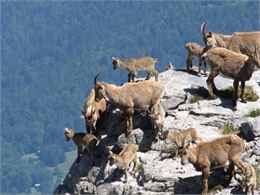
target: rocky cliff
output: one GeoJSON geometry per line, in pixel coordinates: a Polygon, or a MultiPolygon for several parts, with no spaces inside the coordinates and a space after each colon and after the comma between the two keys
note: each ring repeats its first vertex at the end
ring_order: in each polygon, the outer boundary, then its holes
{"type": "MultiPolygon", "coordinates": [[[[74,162],[62,184],[55,189],[55,194],[92,194],[94,193],[101,194],[196,194],[201,192],[201,173],[196,171],[191,164],[183,166],[180,163],[180,158],[175,156],[174,145],[168,141],[154,141],[149,119],[147,115],[137,114],[134,118],[134,129],[130,135],[126,137],[124,131],[123,115],[118,111],[114,110],[110,110],[106,115],[100,126],[102,130],[102,136],[96,152],[97,153],[95,161],[93,163],[86,154],[79,163],[74,162]],[[138,158],[139,156],[139,164],[135,173],[129,179],[127,183],[122,182],[122,172],[112,169],[107,163],[107,159],[108,150],[111,149],[115,152],[120,151],[125,143],[137,143],[139,146],[138,158]]],[[[213,100],[208,98],[197,101],[194,100],[196,94],[205,94],[207,88],[206,83],[207,77],[194,74],[189,74],[184,71],[178,71],[170,70],[160,74],[159,81],[165,84],[166,88],[166,93],[161,102],[168,114],[166,118],[166,128],[173,131],[177,131],[192,127],[196,128],[200,137],[206,140],[212,139],[222,135],[223,127],[227,124],[238,130],[239,134],[248,141],[250,148],[243,156],[243,161],[252,163],[260,169],[260,116],[256,117],[246,117],[251,110],[260,109],[260,97],[257,101],[245,103],[238,102],[236,111],[232,106],[230,98],[220,98],[213,100]]],[[[220,170],[212,173],[209,180],[209,188],[214,188],[212,194],[232,194],[243,193],[238,187],[238,183],[234,177],[228,188],[222,189],[216,189],[216,186],[222,183],[225,177],[224,172],[220,170]]],[[[246,85],[251,86],[256,93],[260,96],[260,71],[257,71],[246,85]]],[[[225,89],[232,85],[233,81],[219,76],[215,79],[215,83],[218,89],[225,89]]]]}

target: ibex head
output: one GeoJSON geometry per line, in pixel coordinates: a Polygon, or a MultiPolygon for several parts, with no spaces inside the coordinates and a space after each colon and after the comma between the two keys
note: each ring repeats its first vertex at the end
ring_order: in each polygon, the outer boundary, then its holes
{"type": "Polygon", "coordinates": [[[119,59],[117,59],[113,57],[112,58],[112,62],[113,68],[114,70],[118,68],[119,66],[120,68],[119,59]]]}
{"type": "Polygon", "coordinates": [[[205,22],[201,24],[201,26],[200,31],[203,38],[203,40],[205,44],[208,48],[212,48],[217,46],[217,42],[213,34],[211,33],[213,32],[210,32],[206,33],[205,27],[206,23],[205,22]]]}
{"type": "Polygon", "coordinates": [[[115,157],[116,159],[115,154],[112,153],[112,151],[109,151],[108,162],[109,160],[109,165],[112,166],[115,162],[115,157]]]}
{"type": "Polygon", "coordinates": [[[66,137],[66,141],[70,141],[71,138],[72,140],[75,134],[75,132],[73,130],[66,127],[64,130],[64,133],[66,137]]]}
{"type": "Polygon", "coordinates": [[[105,95],[104,86],[98,82],[97,83],[97,78],[99,74],[99,71],[94,78],[94,83],[95,97],[95,101],[98,102],[103,98],[105,98],[105,95]]]}
{"type": "Polygon", "coordinates": [[[254,43],[255,49],[254,47],[254,52],[251,50],[245,45],[245,46],[249,52],[248,51],[249,55],[248,53],[249,60],[251,60],[251,63],[255,64],[255,65],[259,70],[260,66],[260,58],[257,45],[254,43]]]}

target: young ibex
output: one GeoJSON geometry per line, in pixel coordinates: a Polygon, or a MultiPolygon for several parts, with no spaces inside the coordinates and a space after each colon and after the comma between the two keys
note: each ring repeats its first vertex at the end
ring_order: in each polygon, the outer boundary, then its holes
{"type": "Polygon", "coordinates": [[[252,32],[235,32],[231,35],[227,35],[211,32],[206,33],[205,27],[206,23],[202,23],[200,30],[205,44],[207,48],[218,47],[223,47],[231,50],[235,52],[244,54],[248,55],[252,55],[252,52],[254,48],[254,44],[258,46],[258,52],[260,52],[260,31],[252,32]]]}
{"type": "Polygon", "coordinates": [[[158,71],[155,70],[155,63],[159,61],[158,60],[154,58],[148,57],[135,58],[131,58],[126,60],[121,59],[112,57],[112,61],[113,67],[114,70],[119,67],[123,67],[124,68],[129,72],[128,77],[128,82],[134,82],[137,75],[137,71],[141,70],[145,70],[146,71],[148,75],[147,74],[146,80],[149,80],[151,76],[155,76],[155,80],[158,81],[158,71]]]}
{"type": "Polygon", "coordinates": [[[197,170],[202,172],[202,179],[203,187],[202,194],[207,194],[208,190],[208,179],[211,169],[221,167],[225,167],[227,162],[231,162],[231,171],[228,179],[225,185],[229,185],[234,173],[234,165],[238,167],[244,174],[245,168],[242,161],[240,156],[245,150],[245,142],[239,137],[235,135],[227,135],[208,142],[201,143],[197,145],[197,146],[193,148],[189,148],[189,144],[187,145],[183,144],[182,150],[180,148],[181,164],[184,165],[188,163],[188,162],[192,164],[197,170]]]}
{"type": "Polygon", "coordinates": [[[94,131],[94,135],[98,137],[99,136],[96,127],[97,123],[102,116],[102,114],[106,111],[107,107],[107,104],[105,99],[103,97],[99,102],[95,101],[95,91],[93,88],[90,93],[85,102],[84,108],[82,112],[84,118],[86,123],[86,128],[87,132],[93,134],[94,131]]]}
{"type": "Polygon", "coordinates": [[[247,194],[250,194],[254,195],[254,191],[256,188],[256,174],[253,166],[249,163],[247,163],[245,167],[245,174],[244,174],[245,176],[243,181],[242,182],[242,186],[245,190],[246,195],[247,194]],[[250,192],[251,190],[251,193],[250,192]]]}
{"type": "Polygon", "coordinates": [[[237,98],[237,94],[239,81],[241,82],[241,93],[240,97],[243,103],[247,102],[244,96],[245,82],[250,79],[255,69],[255,67],[260,68],[259,59],[259,55],[256,47],[255,50],[254,55],[247,56],[243,54],[237,53],[227,49],[218,47],[211,49],[202,55],[202,58],[210,65],[211,69],[207,81],[209,95],[213,98],[216,98],[216,96],[213,92],[213,90],[217,91],[213,81],[216,76],[220,73],[230,78],[233,78],[234,80],[233,84],[234,88],[233,102],[233,106],[236,107],[237,98]]]}
{"type": "Polygon", "coordinates": [[[135,83],[127,83],[121,86],[117,86],[104,82],[97,82],[97,78],[98,74],[94,77],[95,93],[95,100],[100,101],[102,97],[106,99],[111,105],[116,107],[126,113],[126,119],[127,133],[130,134],[133,127],[132,119],[135,111],[146,111],[151,109],[155,104],[159,103],[160,98],[164,95],[165,88],[164,85],[158,82],[149,80],[150,81],[142,81],[135,83]]]}
{"type": "Polygon", "coordinates": [[[125,170],[124,171],[124,182],[127,182],[127,173],[130,163],[133,162],[134,164],[133,171],[135,170],[137,163],[137,157],[138,145],[134,144],[126,144],[123,149],[118,155],[114,154],[110,151],[109,150],[110,155],[108,157],[109,164],[111,167],[114,163],[117,167],[117,168],[125,170]]]}
{"type": "Polygon", "coordinates": [[[82,133],[78,133],[71,129],[67,128],[65,128],[64,131],[65,131],[64,133],[66,137],[66,140],[69,141],[72,139],[75,144],[76,145],[78,150],[77,151],[78,153],[76,163],[79,163],[81,159],[84,152],[87,151],[90,156],[92,159],[93,160],[98,140],[97,139],[94,135],[90,134],[82,133]]]}
{"type": "Polygon", "coordinates": [[[167,130],[163,131],[160,137],[160,139],[164,140],[167,139],[171,140],[175,145],[176,143],[177,148],[178,148],[182,147],[184,142],[189,141],[202,141],[200,137],[198,136],[195,128],[189,128],[178,132],[174,132],[167,130]]]}
{"type": "Polygon", "coordinates": [[[163,107],[158,103],[154,105],[151,109],[151,115],[150,113],[152,128],[154,129],[155,133],[155,137],[156,137],[159,131],[159,133],[163,132],[164,129],[165,117],[166,114],[163,107]]]}
{"type": "Polygon", "coordinates": [[[192,61],[194,57],[197,57],[199,60],[199,74],[201,71],[202,62],[204,65],[204,74],[206,71],[206,63],[202,60],[201,55],[208,49],[204,48],[198,44],[193,42],[190,42],[186,44],[185,47],[187,51],[186,65],[186,69],[189,71],[191,70],[193,65],[192,66],[192,61]]]}

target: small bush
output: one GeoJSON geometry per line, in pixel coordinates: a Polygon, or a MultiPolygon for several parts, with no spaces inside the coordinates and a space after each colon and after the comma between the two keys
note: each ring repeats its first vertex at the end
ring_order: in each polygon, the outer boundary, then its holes
{"type": "Polygon", "coordinates": [[[216,185],[218,186],[215,186],[209,190],[209,193],[212,193],[223,190],[225,188],[221,185],[216,185]]]}
{"type": "Polygon", "coordinates": [[[255,170],[256,176],[256,185],[258,189],[260,186],[260,169],[258,167],[259,163],[260,164],[259,162],[258,165],[254,166],[253,166],[255,170]]]}
{"type": "Polygon", "coordinates": [[[177,147],[172,146],[174,147],[167,148],[166,153],[175,154],[176,154],[177,149],[175,148],[177,147]]]}
{"type": "MultiPolygon", "coordinates": [[[[245,86],[245,93],[244,91],[245,99],[248,101],[256,101],[260,98],[259,97],[255,92],[251,86],[245,86]]],[[[219,96],[223,98],[232,98],[233,94],[233,87],[229,86],[231,87],[225,88],[227,89],[221,90],[219,92],[219,96]]],[[[240,96],[241,92],[241,88],[239,85],[238,92],[238,97],[240,96]]]]}
{"type": "Polygon", "coordinates": [[[191,104],[192,103],[195,103],[199,101],[207,99],[209,96],[208,91],[204,88],[199,88],[196,93],[197,94],[192,95],[189,100],[191,104]]]}
{"type": "Polygon", "coordinates": [[[238,128],[234,127],[235,126],[231,123],[227,123],[223,125],[222,128],[222,133],[225,134],[230,134],[238,131],[238,128]]]}
{"type": "Polygon", "coordinates": [[[255,117],[260,116],[260,109],[255,109],[253,110],[252,110],[245,116],[250,117],[255,117]]]}
{"type": "Polygon", "coordinates": [[[144,173],[144,163],[139,163],[137,166],[136,170],[134,172],[135,174],[133,175],[136,175],[136,173],[144,173]]]}

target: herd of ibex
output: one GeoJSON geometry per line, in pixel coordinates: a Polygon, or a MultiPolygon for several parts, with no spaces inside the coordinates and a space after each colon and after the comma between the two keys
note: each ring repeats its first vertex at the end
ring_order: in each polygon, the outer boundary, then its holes
{"type": "MultiPolygon", "coordinates": [[[[77,133],[71,129],[65,128],[65,133],[67,140],[72,139],[78,148],[78,156],[76,162],[79,163],[84,152],[87,152],[93,161],[101,137],[97,123],[105,116],[104,114],[109,106],[119,109],[125,114],[125,123],[126,135],[130,135],[133,128],[133,116],[137,113],[147,113],[151,120],[151,125],[154,131],[154,135],[155,141],[168,139],[177,146],[178,154],[181,159],[181,164],[192,163],[197,170],[202,172],[202,194],[208,194],[208,179],[211,169],[227,166],[228,162],[230,170],[229,176],[225,184],[229,185],[235,170],[235,166],[241,170],[244,176],[243,185],[246,192],[253,192],[256,187],[256,178],[254,168],[249,164],[242,162],[241,155],[246,150],[246,142],[236,135],[226,135],[210,141],[206,141],[201,139],[194,128],[185,129],[179,132],[170,131],[164,127],[166,113],[160,102],[165,92],[165,86],[158,81],[158,73],[155,69],[155,64],[158,60],[150,57],[132,58],[125,60],[112,57],[113,70],[119,67],[125,68],[128,72],[128,83],[118,86],[105,82],[97,82],[98,72],[94,78],[94,86],[86,100],[82,113],[86,123],[86,129],[87,133],[77,133]],[[147,76],[145,80],[135,81],[138,70],[143,70],[147,72],[147,76]],[[149,80],[151,76],[155,76],[155,81],[149,80]],[[189,147],[191,142],[193,142],[193,147],[189,147]]],[[[210,72],[207,80],[208,92],[211,97],[216,98],[214,91],[217,91],[214,82],[214,78],[220,73],[234,80],[233,106],[237,106],[238,93],[237,95],[239,81],[241,84],[241,93],[240,97],[242,102],[247,103],[244,94],[245,82],[249,80],[256,68],[260,68],[259,56],[260,48],[260,32],[236,32],[231,35],[226,35],[210,32],[206,32],[205,27],[206,23],[202,23],[200,30],[205,46],[203,47],[196,43],[190,42],[185,45],[188,53],[186,61],[186,69],[190,72],[192,68],[192,59],[196,56],[199,60],[199,74],[202,64],[204,64],[204,72],[206,72],[206,62],[210,67],[210,72]]],[[[127,182],[127,173],[130,163],[134,161],[134,170],[137,166],[138,144],[126,144],[123,149],[119,154],[114,154],[110,151],[106,155],[110,165],[114,164],[119,168],[124,170],[125,182],[127,182]]],[[[171,63],[166,66],[166,70],[175,70],[175,68],[171,63]]]]}

